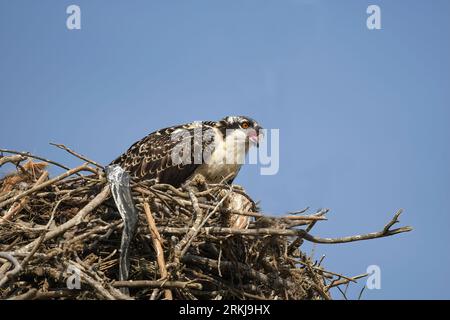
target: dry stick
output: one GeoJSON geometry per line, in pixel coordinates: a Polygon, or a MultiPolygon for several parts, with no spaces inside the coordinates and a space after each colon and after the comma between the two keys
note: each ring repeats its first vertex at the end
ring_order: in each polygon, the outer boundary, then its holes
{"type": "Polygon", "coordinates": [[[213,210],[201,221],[199,225],[192,229],[193,231],[189,239],[181,252],[180,257],[181,257],[186,253],[192,242],[195,237],[196,237],[200,230],[203,226],[213,214],[217,212],[218,208],[221,206],[225,199],[229,196],[230,192],[228,192],[217,204],[213,210]]]}
{"type": "Polygon", "coordinates": [[[28,300],[35,299],[33,298],[37,295],[38,289],[34,288],[32,288],[25,293],[20,295],[9,298],[6,300],[28,300]]]}
{"type": "Polygon", "coordinates": [[[82,261],[77,262],[73,261],[69,261],[65,263],[67,267],[72,266],[76,268],[80,271],[80,276],[82,280],[87,283],[93,288],[101,295],[110,300],[114,300],[118,299],[123,300],[132,300],[133,298],[120,292],[119,290],[113,287],[109,284],[104,282],[104,279],[101,278],[96,271],[89,269],[85,267],[82,261]]]}
{"type": "MultiPolygon", "coordinates": [[[[76,297],[77,291],[75,290],[69,290],[65,289],[67,290],[61,290],[47,291],[45,292],[41,291],[37,291],[36,294],[30,299],[37,300],[41,300],[39,299],[45,300],[54,299],[67,298],[71,298],[73,299],[75,295],[76,297]]],[[[15,299],[13,297],[13,300],[19,300],[19,298],[15,299]]],[[[28,299],[22,299],[25,300],[30,300],[28,299]]]]}
{"type": "MultiPolygon", "coordinates": [[[[82,222],[83,218],[89,213],[104,202],[108,198],[110,194],[110,188],[107,184],[100,193],[85,206],[71,219],[63,224],[62,224],[50,231],[45,234],[44,241],[51,239],[65,232],[69,229],[77,225],[82,222]]],[[[39,239],[37,239],[20,249],[19,252],[26,252],[35,245],[39,239]]]]}
{"type": "Polygon", "coordinates": [[[11,220],[11,218],[22,210],[25,206],[27,202],[27,198],[24,198],[20,200],[20,202],[10,207],[10,209],[6,212],[4,216],[0,216],[0,225],[10,220],[11,220]]]}
{"type": "Polygon", "coordinates": [[[297,261],[300,263],[304,265],[306,270],[308,271],[313,282],[313,285],[317,292],[321,295],[323,299],[327,300],[331,300],[331,297],[327,290],[328,289],[325,287],[325,283],[321,279],[317,278],[320,273],[320,271],[324,271],[314,265],[300,261],[297,261]],[[317,272],[313,271],[315,270],[319,271],[317,272]]]}
{"type": "MultiPolygon", "coordinates": [[[[265,214],[257,212],[245,211],[233,210],[224,208],[220,208],[220,212],[225,213],[242,215],[255,217],[258,218],[281,219],[294,220],[315,221],[322,220],[328,220],[324,217],[320,216],[316,214],[315,215],[303,216],[294,215],[282,216],[272,216],[265,214]]],[[[147,195],[152,195],[154,194],[150,191],[140,187],[135,187],[134,190],[140,193],[147,195]]],[[[214,210],[215,206],[197,202],[199,208],[203,209],[214,210]]],[[[177,199],[179,205],[184,206],[192,206],[192,201],[185,200],[181,199],[177,199]]],[[[137,197],[139,200],[144,198],[137,197]]],[[[165,196],[167,200],[170,197],[165,196]]]]}
{"type": "MultiPolygon", "coordinates": [[[[221,294],[219,293],[229,291],[235,296],[240,296],[245,295],[241,288],[237,289],[233,288],[232,286],[227,284],[226,282],[218,281],[217,277],[207,274],[203,274],[192,269],[188,270],[195,275],[198,279],[202,278],[209,282],[214,284],[218,289],[217,291],[204,291],[192,290],[191,292],[195,291],[200,294],[207,295],[211,298],[217,298],[217,294],[221,294]]],[[[213,269],[214,261],[217,261],[213,259],[211,264],[199,265],[207,268],[213,269]]],[[[188,256],[184,257],[188,259],[188,256]]],[[[197,256],[191,256],[194,257],[199,257],[197,256]]],[[[255,278],[251,276],[251,274],[250,277],[255,278]]],[[[266,278],[267,280],[267,275],[266,278]]]]}
{"type": "MultiPolygon", "coordinates": [[[[81,223],[84,217],[107,199],[110,193],[109,184],[103,188],[103,189],[99,194],[84,207],[71,219],[65,223],[52,230],[18,250],[17,249],[17,253],[24,253],[33,250],[27,255],[28,259],[34,254],[37,249],[43,242],[53,238],[63,233],[69,229],[81,223]]],[[[16,273],[20,271],[19,268],[16,273]]],[[[53,211],[52,215],[55,213],[53,211]]]]}
{"type": "MultiPolygon", "coordinates": [[[[208,188],[213,189],[215,188],[220,189],[231,189],[232,192],[237,193],[243,196],[249,200],[253,205],[257,205],[256,204],[251,197],[247,194],[243,188],[237,185],[219,184],[208,184],[208,188]]],[[[196,195],[198,196],[209,193],[211,191],[209,190],[205,190],[207,191],[203,191],[196,195]]]]}
{"type": "Polygon", "coordinates": [[[291,221],[283,221],[281,218],[281,222],[285,223],[283,225],[283,226],[288,229],[291,229],[295,227],[305,226],[309,226],[314,223],[314,224],[319,220],[311,222],[312,221],[300,221],[302,220],[296,221],[297,220],[291,221]]]}
{"type": "Polygon", "coordinates": [[[370,274],[365,273],[365,274],[358,275],[350,278],[346,277],[344,277],[341,279],[333,280],[330,284],[326,286],[326,287],[327,292],[330,288],[335,287],[340,285],[349,283],[350,281],[355,282],[357,282],[358,279],[363,278],[369,275],[370,274]]]}
{"type": "MultiPolygon", "coordinates": [[[[293,282],[277,277],[270,277],[260,272],[253,269],[247,265],[239,262],[221,261],[221,269],[227,272],[234,272],[238,270],[242,272],[248,276],[266,284],[276,287],[288,287],[293,285],[293,282]]],[[[200,267],[206,267],[214,271],[218,270],[218,261],[216,260],[199,256],[190,254],[186,254],[182,259],[183,262],[188,264],[193,265],[200,267]]]]}
{"type": "Polygon", "coordinates": [[[0,258],[4,259],[8,261],[10,266],[12,264],[14,267],[12,271],[6,272],[2,278],[0,278],[0,288],[2,288],[9,280],[10,279],[18,274],[22,269],[20,264],[16,258],[10,253],[6,252],[0,252],[0,258]]]}
{"type": "MultiPolygon", "coordinates": [[[[28,255],[24,258],[21,264],[22,269],[24,269],[33,256],[34,255],[45,240],[45,233],[41,233],[43,234],[38,238],[36,243],[35,245],[28,255]]],[[[58,201],[52,211],[48,222],[45,227],[44,231],[47,232],[49,228],[52,223],[57,209],[61,203],[64,199],[64,198],[58,201]]]]}
{"type": "MultiPolygon", "coordinates": [[[[15,207],[11,207],[9,211],[2,217],[0,217],[0,225],[7,220],[11,219],[14,215],[20,212],[28,201],[27,198],[23,198],[19,204],[15,207]]],[[[45,181],[48,177],[48,171],[44,171],[33,186],[33,187],[37,187],[38,186],[45,181]]]]}
{"type": "Polygon", "coordinates": [[[399,217],[403,211],[403,209],[399,209],[391,220],[385,226],[382,232],[386,233],[386,232],[390,231],[389,230],[394,224],[399,222],[398,217],[399,219],[399,217]]]}
{"type": "Polygon", "coordinates": [[[298,214],[302,214],[306,212],[310,209],[310,207],[306,207],[300,210],[288,212],[288,214],[296,215],[298,214]]]}
{"type": "Polygon", "coordinates": [[[116,299],[109,291],[104,288],[102,284],[92,277],[85,272],[83,266],[80,265],[72,261],[70,263],[66,263],[67,267],[72,266],[76,267],[79,273],[81,280],[86,283],[98,293],[96,294],[98,294],[105,299],[110,300],[116,300],[116,299]]]}
{"type": "Polygon", "coordinates": [[[91,230],[74,237],[66,241],[65,242],[65,247],[69,247],[74,244],[81,242],[86,241],[86,239],[93,238],[97,237],[101,239],[103,237],[109,234],[120,227],[123,227],[123,222],[121,221],[116,221],[114,222],[104,226],[100,226],[92,229],[91,230]]]}
{"type": "MultiPolygon", "coordinates": [[[[196,197],[200,197],[211,194],[211,191],[218,189],[232,189],[233,192],[238,193],[248,198],[252,203],[253,201],[245,192],[241,190],[235,185],[227,186],[229,185],[212,184],[208,184],[208,189],[204,191],[195,192],[196,197]]],[[[170,190],[176,195],[181,197],[189,199],[189,194],[180,190],[169,184],[159,183],[154,185],[150,189],[154,191],[165,191],[170,190]]],[[[136,183],[132,187],[141,185],[136,183]]]]}
{"type": "Polygon", "coordinates": [[[10,191],[5,192],[1,194],[0,195],[0,200],[1,202],[9,198],[14,194],[17,194],[17,191],[16,190],[12,190],[10,191]]]}
{"type": "Polygon", "coordinates": [[[174,288],[183,289],[187,288],[192,289],[202,290],[202,285],[199,283],[188,282],[176,281],[164,281],[142,280],[137,280],[135,281],[132,280],[128,281],[116,281],[112,283],[112,287],[117,287],[140,288],[169,288],[176,289],[174,288]]]}
{"type": "MultiPolygon", "coordinates": [[[[33,256],[37,251],[40,246],[44,241],[44,235],[42,235],[42,236],[38,238],[36,243],[33,249],[27,255],[19,266],[19,268],[15,268],[16,271],[12,273],[10,272],[6,276],[4,281],[6,281],[6,282],[0,281],[0,287],[5,284],[8,281],[18,276],[20,271],[25,269],[26,266],[33,256]]],[[[47,225],[47,229],[50,225],[50,224],[53,220],[54,212],[52,212],[52,215],[47,225]]],[[[55,208],[59,205],[60,201],[55,208]]]]}
{"type": "MultiPolygon", "coordinates": [[[[162,279],[167,279],[168,274],[164,257],[164,252],[162,246],[162,240],[157,228],[151,212],[149,204],[144,202],[144,207],[149,228],[152,239],[153,245],[156,252],[157,257],[157,261],[162,279]]],[[[165,298],[168,300],[172,300],[173,296],[170,289],[166,289],[164,292],[165,298]]]]}
{"type": "Polygon", "coordinates": [[[74,174],[81,171],[90,169],[88,165],[84,164],[80,166],[70,170],[62,174],[39,185],[33,187],[24,192],[9,199],[1,203],[0,204],[0,208],[15,202],[26,196],[53,184],[74,174]]]}
{"type": "MultiPolygon", "coordinates": [[[[312,268],[320,273],[328,274],[331,276],[335,276],[339,278],[343,278],[349,281],[351,281],[357,283],[351,277],[347,277],[341,274],[325,270],[315,265],[301,261],[296,260],[295,263],[298,263],[303,265],[303,266],[312,268]]],[[[293,271],[300,271],[300,269],[293,269],[293,271]]]]}
{"type": "Polygon", "coordinates": [[[183,256],[192,240],[198,232],[201,223],[204,215],[203,210],[199,206],[198,200],[194,193],[192,187],[188,187],[189,197],[190,195],[192,205],[196,214],[196,218],[192,226],[181,240],[176,244],[175,249],[175,256],[176,262],[183,256]]]}
{"type": "Polygon", "coordinates": [[[325,289],[319,279],[317,279],[317,277],[315,273],[312,273],[311,275],[314,282],[313,281],[313,286],[316,290],[322,297],[325,300],[331,300],[331,296],[329,294],[325,289]]]}
{"type": "MultiPolygon", "coordinates": [[[[287,229],[267,228],[243,229],[232,228],[222,227],[205,227],[197,230],[202,233],[214,235],[239,235],[256,236],[260,235],[277,236],[299,236],[304,234],[304,230],[297,229],[291,230],[287,229]]],[[[160,233],[167,234],[180,235],[188,233],[192,229],[188,227],[160,227],[159,229],[160,233]]]]}
{"type": "MultiPolygon", "coordinates": [[[[294,251],[294,250],[298,248],[302,245],[304,240],[303,239],[302,237],[297,237],[289,246],[287,252],[290,256],[294,251]]],[[[329,209],[323,209],[316,213],[317,216],[322,216],[328,213],[329,211],[329,209]]],[[[317,221],[312,221],[305,230],[308,232],[313,228],[317,221]]]]}
{"type": "Polygon", "coordinates": [[[399,221],[398,219],[400,215],[404,210],[400,209],[381,231],[369,233],[368,234],[351,236],[344,237],[338,238],[321,238],[315,237],[311,235],[306,232],[304,232],[303,238],[308,241],[318,243],[332,244],[339,243],[344,243],[372,239],[386,237],[405,232],[408,232],[413,230],[411,226],[402,227],[395,229],[390,229],[390,227],[399,221]]]}
{"type": "Polygon", "coordinates": [[[156,300],[158,298],[160,291],[158,288],[154,288],[150,297],[149,300],[156,300]]]}
{"type": "Polygon", "coordinates": [[[0,157],[0,167],[5,164],[8,163],[12,163],[16,164],[21,162],[22,161],[26,160],[26,157],[19,155],[15,155],[13,156],[4,156],[0,157]]]}
{"type": "Polygon", "coordinates": [[[50,143],[50,145],[52,145],[64,150],[73,155],[84,161],[85,161],[101,169],[105,169],[103,168],[105,167],[95,161],[92,160],[74,151],[67,147],[63,144],[50,143]]]}
{"type": "MultiPolygon", "coordinates": [[[[339,278],[332,281],[330,285],[326,286],[325,287],[324,291],[328,291],[330,287],[336,286],[347,283],[352,282],[356,283],[357,281],[356,280],[363,277],[367,276],[368,274],[359,275],[354,277],[348,277],[341,274],[325,270],[321,268],[311,264],[303,262],[304,261],[294,261],[303,265],[309,269],[313,269],[317,271],[318,274],[327,274],[331,276],[335,276],[339,278]],[[336,285],[331,285],[332,283],[336,283],[336,285]]],[[[301,271],[298,269],[293,269],[293,271],[301,271]]]]}
{"type": "Polygon", "coordinates": [[[0,152],[3,152],[10,153],[32,158],[46,162],[54,165],[64,169],[66,170],[70,170],[70,168],[57,162],[47,159],[42,157],[36,156],[28,152],[19,152],[14,150],[4,149],[0,149],[0,152]]]}
{"type": "MultiPolygon", "coordinates": [[[[390,236],[400,233],[412,231],[412,228],[408,226],[395,229],[388,229],[393,225],[392,221],[398,218],[397,213],[388,224],[382,231],[374,232],[366,234],[335,238],[322,238],[313,236],[304,230],[300,229],[296,229],[292,230],[271,228],[247,229],[239,229],[215,227],[206,227],[199,230],[208,234],[225,235],[231,234],[244,235],[267,235],[290,236],[297,236],[314,243],[329,244],[343,243],[380,238],[390,236]]],[[[189,232],[190,228],[183,228],[163,227],[159,229],[160,233],[171,234],[183,234],[189,232]]]]}

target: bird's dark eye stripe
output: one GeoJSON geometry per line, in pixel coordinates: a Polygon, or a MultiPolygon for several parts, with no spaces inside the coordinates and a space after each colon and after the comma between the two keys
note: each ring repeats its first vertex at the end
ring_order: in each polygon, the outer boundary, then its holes
{"type": "Polygon", "coordinates": [[[228,128],[233,129],[238,129],[240,127],[240,123],[236,122],[228,126],[228,128]]]}

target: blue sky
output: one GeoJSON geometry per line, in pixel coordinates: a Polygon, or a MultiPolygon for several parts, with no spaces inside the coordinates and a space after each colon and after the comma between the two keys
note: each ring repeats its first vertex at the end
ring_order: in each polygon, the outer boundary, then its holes
{"type": "MultiPolygon", "coordinates": [[[[25,150],[71,165],[79,163],[47,142],[63,143],[104,164],[112,160],[132,143],[155,129],[194,120],[217,119],[230,114],[245,114],[257,119],[265,128],[280,128],[280,171],[274,176],[261,176],[257,166],[245,166],[237,179],[254,199],[260,200],[264,212],[281,213],[309,206],[313,208],[330,207],[329,221],[317,225],[311,233],[321,236],[341,236],[380,230],[399,207],[405,209],[401,224],[414,226],[414,232],[384,239],[340,245],[316,245],[314,256],[326,255],[324,265],[331,270],[349,275],[364,273],[369,264],[381,267],[381,290],[365,290],[366,299],[450,298],[448,277],[450,228],[450,126],[450,2],[443,0],[428,1],[332,0],[236,1],[80,1],[0,1],[0,147],[25,150]],[[66,27],[66,7],[74,3],[81,7],[82,30],[69,31],[66,27]],[[382,30],[367,30],[366,9],[370,3],[381,7],[382,30]]],[[[350,287],[349,297],[356,298],[363,282],[350,287]]],[[[309,253],[314,246],[306,245],[309,253]]]]}

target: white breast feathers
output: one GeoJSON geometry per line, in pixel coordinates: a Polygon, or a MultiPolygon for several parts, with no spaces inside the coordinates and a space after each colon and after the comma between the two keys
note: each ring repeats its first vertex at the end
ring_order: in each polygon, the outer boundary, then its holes
{"type": "Polygon", "coordinates": [[[204,155],[205,162],[195,171],[195,174],[199,174],[203,175],[208,183],[221,183],[224,179],[231,180],[236,176],[245,160],[246,153],[248,150],[248,145],[246,147],[245,136],[241,130],[234,130],[229,132],[224,139],[224,138],[217,128],[216,131],[215,147],[210,155],[204,155]]]}

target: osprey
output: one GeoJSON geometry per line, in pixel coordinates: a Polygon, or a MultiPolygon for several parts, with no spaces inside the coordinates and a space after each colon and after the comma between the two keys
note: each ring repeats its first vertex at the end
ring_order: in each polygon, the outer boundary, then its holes
{"type": "Polygon", "coordinates": [[[258,146],[262,133],[260,125],[253,119],[243,116],[229,116],[217,121],[209,121],[195,122],[162,129],[152,133],[135,143],[122,155],[111,163],[119,165],[130,174],[132,178],[140,180],[153,180],[157,183],[165,183],[178,187],[189,181],[196,176],[201,174],[207,183],[232,183],[244,162],[245,156],[252,145],[258,146]]]}

